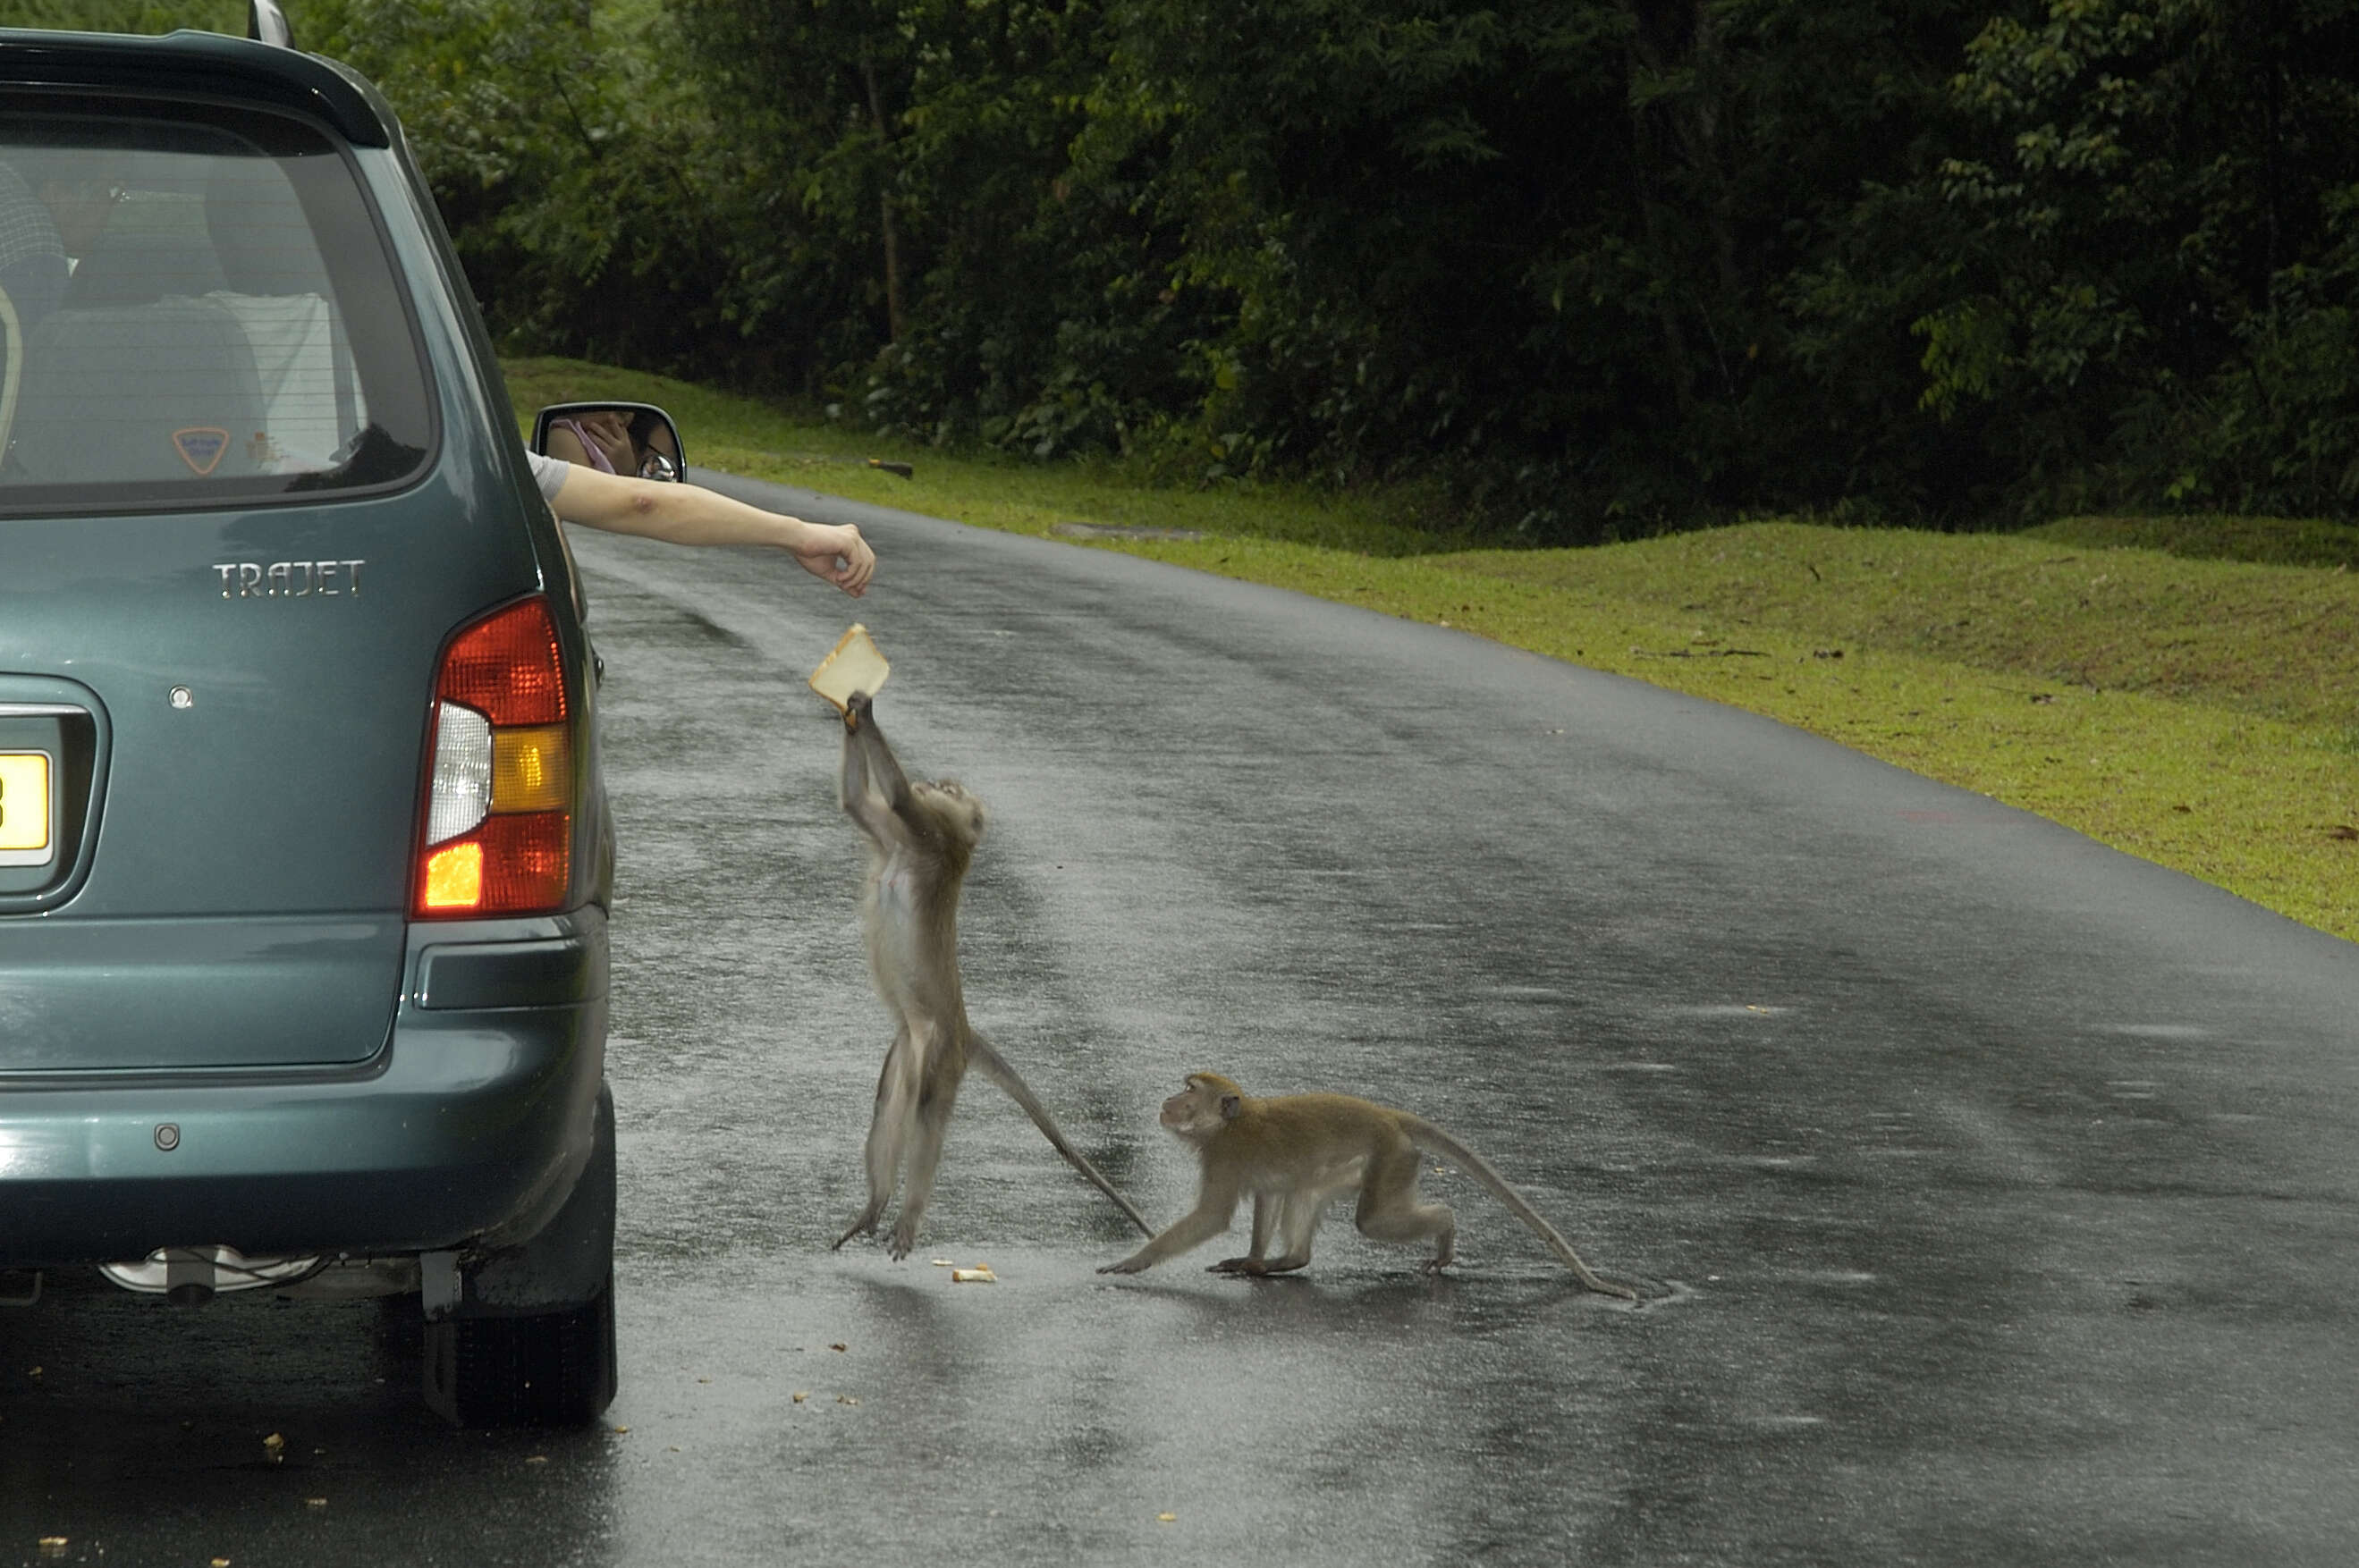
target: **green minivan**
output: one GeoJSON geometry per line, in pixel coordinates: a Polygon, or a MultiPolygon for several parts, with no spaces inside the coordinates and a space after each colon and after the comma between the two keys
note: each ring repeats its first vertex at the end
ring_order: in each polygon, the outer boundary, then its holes
{"type": "Polygon", "coordinates": [[[79,1268],[185,1306],[245,1287],[316,1299],[407,1295],[423,1314],[427,1401],[462,1423],[586,1422],[614,1396],[614,1117],[603,1078],[612,838],[597,761],[595,665],[561,535],[534,481],[480,317],[392,113],[364,80],[289,46],[268,0],[255,0],[255,38],[183,32],[155,38],[0,29],[0,1299],[39,1311],[43,1278],[79,1268]]]}

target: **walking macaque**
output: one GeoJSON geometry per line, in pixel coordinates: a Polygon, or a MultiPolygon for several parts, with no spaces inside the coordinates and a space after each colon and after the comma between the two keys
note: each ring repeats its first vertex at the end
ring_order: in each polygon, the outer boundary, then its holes
{"type": "Polygon", "coordinates": [[[908,780],[874,719],[872,696],[854,691],[845,708],[841,786],[842,806],[871,842],[861,914],[875,984],[897,1026],[880,1076],[864,1155],[870,1196],[859,1217],[833,1246],[875,1230],[907,1162],[907,1183],[886,1248],[896,1260],[910,1253],[930,1194],[955,1098],[966,1069],[974,1065],[1018,1103],[1058,1151],[1149,1236],[1153,1227],[1090,1162],[1072,1147],[1016,1072],[972,1028],[965,1011],[957,953],[956,914],[964,875],[987,821],[984,807],[955,782],[913,783],[908,780]]]}
{"type": "Polygon", "coordinates": [[[1162,1107],[1160,1124],[1197,1149],[1201,1166],[1198,1206],[1133,1255],[1099,1270],[1103,1273],[1136,1273],[1212,1239],[1228,1228],[1240,1198],[1250,1195],[1254,1203],[1250,1251],[1210,1266],[1210,1271],[1261,1276],[1299,1270],[1309,1262],[1315,1233],[1328,1202],[1356,1186],[1359,1195],[1354,1219],[1359,1231],[1374,1239],[1408,1243],[1432,1237],[1437,1249],[1424,1270],[1438,1272],[1454,1260],[1455,1217],[1448,1206],[1419,1202],[1419,1148],[1445,1155],[1474,1176],[1539,1236],[1555,1256],[1591,1291],[1636,1301],[1636,1292],[1593,1274],[1562,1237],[1483,1159],[1455,1139],[1415,1115],[1351,1097],[1323,1093],[1256,1099],[1219,1073],[1199,1072],[1162,1107]],[[1274,1234],[1284,1249],[1275,1260],[1267,1256],[1274,1234]]]}

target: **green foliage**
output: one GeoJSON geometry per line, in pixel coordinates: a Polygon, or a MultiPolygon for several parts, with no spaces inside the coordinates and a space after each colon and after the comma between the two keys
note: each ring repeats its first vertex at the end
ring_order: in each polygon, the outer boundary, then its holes
{"type": "Polygon", "coordinates": [[[2201,506],[2348,513],[2359,486],[2359,405],[2353,379],[2354,196],[2359,189],[2359,19],[2348,5],[2285,0],[2053,0],[2040,18],[1995,17],[1973,41],[1955,96],[2004,139],[2005,153],[1945,158],[1940,173],[1947,200],[1977,220],[1956,297],[1919,319],[1931,407],[1951,416],[1970,403],[1995,410],[1995,436],[2039,458],[2020,493],[2028,510],[2050,500],[2153,501],[2201,506]]]}
{"type": "Polygon", "coordinates": [[[99,32],[159,34],[184,28],[243,36],[248,24],[245,0],[0,0],[0,27],[50,28],[99,32]]]}
{"type": "Polygon", "coordinates": [[[557,341],[613,358],[652,365],[680,362],[728,330],[734,297],[707,287],[730,234],[716,214],[743,186],[723,139],[706,117],[694,82],[664,67],[679,48],[660,13],[628,32],[596,24],[584,0],[291,0],[289,20],[302,47],[345,59],[375,80],[397,107],[479,298],[497,330],[515,342],[557,341]]]}
{"type": "MultiPolygon", "coordinates": [[[[2359,3],[2336,0],[1242,0],[1211,10],[1165,0],[290,0],[299,38],[375,75],[402,113],[477,290],[504,341],[803,395],[853,428],[1054,460],[1117,453],[1164,477],[1215,485],[1270,475],[1397,486],[1524,542],[1599,541],[1777,507],[1964,525],[2070,510],[2359,512],[2359,3]]],[[[137,27],[166,7],[138,0],[0,0],[46,16],[78,4],[137,27]]]]}

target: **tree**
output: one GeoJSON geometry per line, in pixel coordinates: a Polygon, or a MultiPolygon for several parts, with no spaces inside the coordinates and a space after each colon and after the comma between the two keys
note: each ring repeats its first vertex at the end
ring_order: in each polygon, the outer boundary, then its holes
{"type": "Polygon", "coordinates": [[[1995,131],[2005,151],[1948,160],[1941,176],[1947,200],[1976,219],[1952,300],[1922,318],[1929,406],[1948,416],[1977,404],[2007,410],[1993,429],[2041,455],[2032,502],[2145,501],[2347,512],[2359,485],[2359,387],[2353,383],[2354,190],[2359,173],[2359,20],[2346,5],[2284,0],[2054,0],[2031,22],[1995,18],[1974,41],[1956,96],[1995,131]]]}

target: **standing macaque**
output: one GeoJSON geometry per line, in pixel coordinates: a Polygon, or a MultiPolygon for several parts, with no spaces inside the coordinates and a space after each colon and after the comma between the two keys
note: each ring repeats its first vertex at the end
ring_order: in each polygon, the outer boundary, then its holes
{"type": "Polygon", "coordinates": [[[955,1098],[967,1067],[974,1065],[1021,1106],[1060,1154],[1121,1207],[1144,1234],[1153,1234],[1146,1219],[1066,1138],[1018,1075],[971,1026],[964,1006],[957,951],[957,910],[962,881],[987,820],[984,806],[955,782],[913,783],[907,779],[875,720],[871,696],[853,691],[845,708],[841,786],[842,806],[871,842],[861,914],[873,978],[897,1028],[881,1073],[864,1154],[870,1197],[861,1214],[833,1246],[875,1230],[907,1162],[907,1183],[886,1249],[897,1260],[911,1251],[931,1191],[955,1098]]]}
{"type": "Polygon", "coordinates": [[[1447,1206],[1418,1201],[1420,1148],[1455,1160],[1538,1235],[1556,1257],[1591,1291],[1636,1301],[1636,1292],[1593,1274],[1562,1237],[1478,1154],[1421,1118],[1355,1098],[1326,1093],[1255,1099],[1221,1074],[1200,1072],[1161,1108],[1160,1123],[1197,1150],[1201,1163],[1198,1206],[1134,1254],[1098,1271],[1137,1273],[1226,1231],[1240,1199],[1250,1194],[1254,1202],[1250,1251],[1210,1266],[1210,1271],[1261,1276],[1302,1269],[1310,1259],[1313,1238],[1329,1201],[1357,1187],[1356,1228],[1373,1239],[1410,1243],[1431,1237],[1437,1249],[1424,1270],[1438,1272],[1454,1260],[1454,1215],[1447,1206]],[[1267,1257],[1274,1232],[1283,1249],[1277,1259],[1267,1257]]]}

